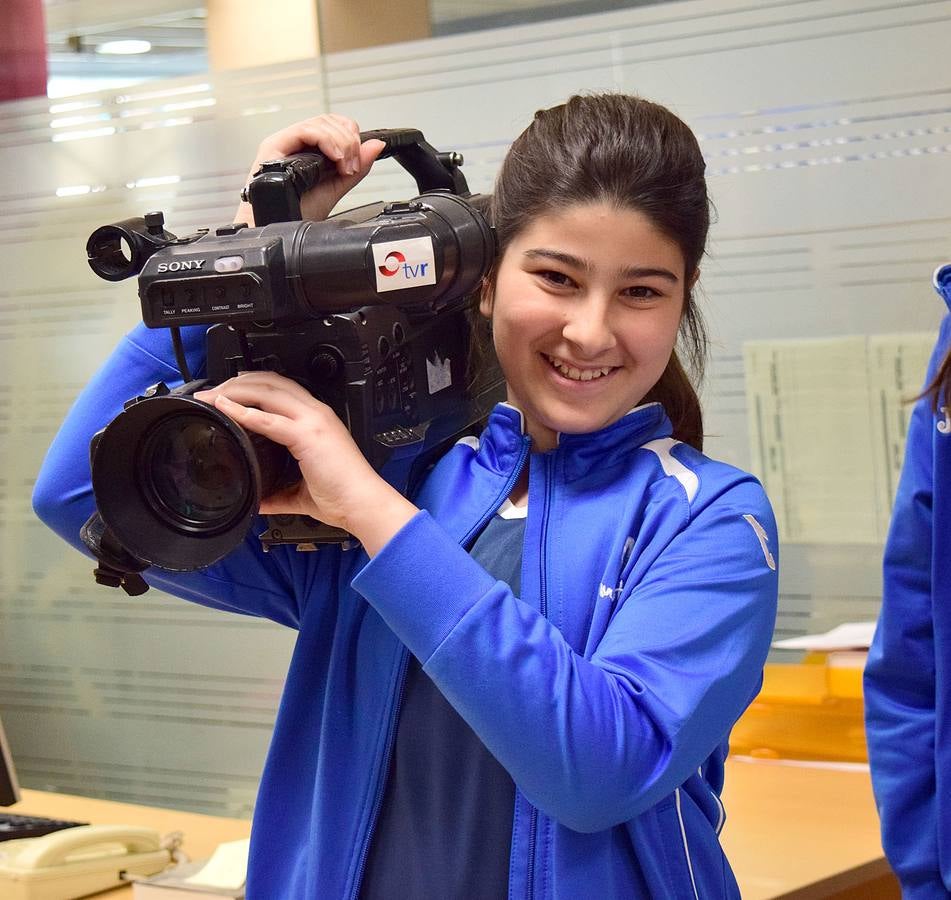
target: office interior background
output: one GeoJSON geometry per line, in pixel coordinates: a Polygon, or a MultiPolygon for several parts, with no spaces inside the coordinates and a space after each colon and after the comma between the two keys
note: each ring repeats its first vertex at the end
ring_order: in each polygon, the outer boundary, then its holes
{"type": "MultiPolygon", "coordinates": [[[[397,0],[393,2],[140,0],[136,7],[104,0],[44,0],[49,95],[10,100],[0,105],[0,707],[23,786],[234,816],[250,813],[294,635],[276,625],[206,610],[153,591],[137,599],[93,583],[91,563],[56,539],[33,516],[29,498],[40,459],[76,393],[140,314],[134,281],[108,285],[89,272],[84,255],[85,238],[99,225],[160,208],[171,231],[181,234],[229,221],[259,140],[295,120],[329,110],[353,115],[364,128],[418,126],[436,148],[460,151],[471,189],[488,192],[504,150],[536,110],[580,91],[630,91],[669,105],[695,129],[706,157],[717,218],[702,275],[701,303],[714,340],[704,395],[708,452],[760,475],[775,505],[783,539],[778,638],[822,631],[842,622],[875,619],[880,601],[880,556],[903,447],[909,397],[917,392],[942,309],[929,284],[933,268],[951,258],[951,82],[946,61],[951,35],[949,0],[681,0],[667,3],[397,0]],[[132,57],[96,53],[107,40],[149,40],[152,51],[132,57]]],[[[415,185],[394,162],[379,164],[344,204],[412,197],[415,185]]],[[[35,14],[41,0],[10,0],[7,16],[35,14]]]]}

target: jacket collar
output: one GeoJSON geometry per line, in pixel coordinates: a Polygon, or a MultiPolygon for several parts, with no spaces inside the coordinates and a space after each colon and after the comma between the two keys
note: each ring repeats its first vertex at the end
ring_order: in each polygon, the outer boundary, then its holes
{"type": "MultiPolygon", "coordinates": [[[[565,479],[570,480],[582,476],[592,469],[609,465],[651,440],[670,436],[673,428],[660,403],[650,403],[635,408],[617,421],[602,429],[584,434],[558,434],[558,446],[548,453],[563,461],[565,479]]],[[[480,442],[479,455],[482,464],[501,473],[509,473],[515,466],[527,438],[524,432],[524,421],[521,411],[507,403],[500,403],[493,409],[480,442]]]]}
{"type": "Polygon", "coordinates": [[[933,283],[936,290],[951,310],[951,262],[936,269],[933,278],[933,283]]]}

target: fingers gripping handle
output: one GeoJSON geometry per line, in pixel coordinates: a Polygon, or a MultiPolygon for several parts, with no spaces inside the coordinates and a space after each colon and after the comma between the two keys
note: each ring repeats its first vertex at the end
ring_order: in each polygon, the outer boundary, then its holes
{"type": "MultiPolygon", "coordinates": [[[[309,190],[323,180],[336,174],[336,164],[317,150],[294,153],[286,158],[264,162],[242,193],[242,199],[252,204],[256,226],[263,226],[275,222],[301,220],[300,198],[309,190]]],[[[361,132],[361,142],[374,139],[383,141],[386,145],[378,158],[393,157],[415,180],[420,193],[433,190],[445,190],[458,195],[468,195],[468,186],[458,167],[463,163],[459,153],[440,153],[427,142],[418,129],[379,129],[361,132]]]]}

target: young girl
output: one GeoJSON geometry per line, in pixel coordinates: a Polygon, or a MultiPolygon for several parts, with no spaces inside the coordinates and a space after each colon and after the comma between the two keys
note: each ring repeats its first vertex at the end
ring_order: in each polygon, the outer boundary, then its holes
{"type": "MultiPolygon", "coordinates": [[[[274,619],[300,631],[254,813],[249,898],[712,898],[739,896],[717,838],[725,818],[719,797],[730,727],[757,692],[774,622],[777,589],[775,524],[762,489],[752,476],[702,456],[699,402],[674,349],[680,334],[694,363],[702,362],[705,340],[693,298],[709,222],[703,158],[692,132],[669,111],[633,96],[581,96],[539,114],[506,155],[493,196],[500,251],[479,302],[507,382],[507,402],[495,408],[479,441],[461,441],[443,457],[412,499],[399,495],[370,468],[335,414],[295,383],[265,371],[243,374],[200,395],[246,428],[287,446],[300,463],[304,481],[265,502],[261,511],[305,513],[352,532],[362,548],[301,554],[284,547],[263,555],[254,535],[219,564],[191,574],[148,571],[149,583],[199,603],[274,619]]],[[[167,335],[135,329],[82,394],[51,449],[35,489],[38,513],[73,544],[93,505],[87,461],[89,437],[145,386],[176,373],[167,335]]],[[[338,180],[310,197],[309,213],[319,217],[370,167],[381,146],[360,143],[354,122],[326,115],[292,127],[262,143],[259,161],[314,145],[337,161],[338,180]]],[[[203,336],[198,328],[185,336],[194,372],[202,361],[203,336]]]]}
{"type": "MultiPolygon", "coordinates": [[[[951,892],[951,811],[948,776],[951,771],[951,743],[945,733],[951,708],[947,683],[951,654],[951,525],[947,492],[951,467],[951,315],[944,316],[932,358],[924,392],[914,408],[910,422],[903,467],[885,550],[882,610],[865,671],[866,726],[873,787],[881,819],[883,844],[906,898],[947,898],[951,892]]],[[[936,271],[933,284],[946,305],[951,306],[951,264],[936,271]]]]}

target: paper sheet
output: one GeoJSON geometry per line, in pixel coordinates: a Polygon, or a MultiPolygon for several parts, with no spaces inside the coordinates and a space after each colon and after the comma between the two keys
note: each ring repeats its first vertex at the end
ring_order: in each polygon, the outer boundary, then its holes
{"type": "Polygon", "coordinates": [[[752,341],[743,345],[752,467],[763,482],[775,510],[782,540],[813,543],[881,543],[885,538],[904,448],[910,405],[906,402],[920,390],[935,334],[897,334],[804,340],[752,341]]]}
{"type": "Polygon", "coordinates": [[[870,646],[876,625],[876,622],[853,622],[840,625],[823,634],[801,636],[772,642],[772,646],[779,649],[826,651],[857,649],[866,649],[870,646]]]}
{"type": "Polygon", "coordinates": [[[248,858],[249,838],[235,841],[220,843],[206,864],[196,873],[185,880],[186,883],[211,887],[226,890],[237,890],[244,885],[246,878],[248,858]]]}

